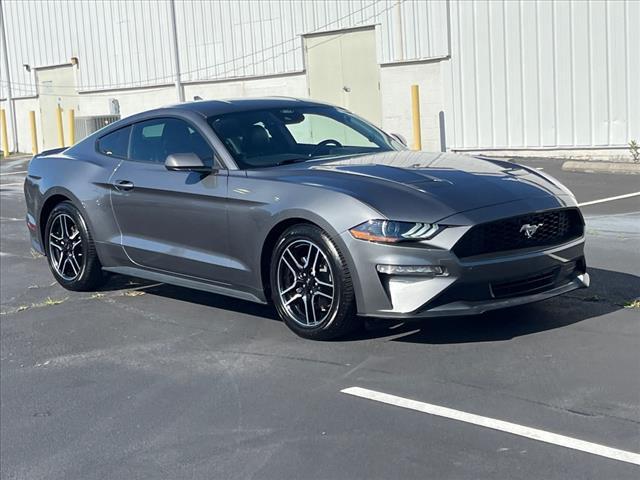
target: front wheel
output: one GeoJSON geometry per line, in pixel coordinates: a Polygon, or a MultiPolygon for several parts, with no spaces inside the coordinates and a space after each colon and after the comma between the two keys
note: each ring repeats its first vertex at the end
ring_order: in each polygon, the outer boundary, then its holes
{"type": "Polygon", "coordinates": [[[346,262],[336,246],[324,231],[314,225],[302,224],[291,227],[282,234],[277,243],[272,258],[270,276],[272,299],[279,314],[289,328],[301,337],[320,340],[326,340],[339,337],[355,329],[358,325],[352,281],[346,262]]]}

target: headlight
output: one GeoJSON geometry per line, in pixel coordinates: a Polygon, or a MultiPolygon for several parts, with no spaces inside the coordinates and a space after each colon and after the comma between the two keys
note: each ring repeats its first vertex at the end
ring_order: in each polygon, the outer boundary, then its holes
{"type": "Polygon", "coordinates": [[[350,233],[358,239],[376,242],[395,243],[406,241],[418,241],[432,238],[440,231],[441,227],[436,224],[423,223],[403,222],[384,220],[371,220],[350,229],[350,233]]]}

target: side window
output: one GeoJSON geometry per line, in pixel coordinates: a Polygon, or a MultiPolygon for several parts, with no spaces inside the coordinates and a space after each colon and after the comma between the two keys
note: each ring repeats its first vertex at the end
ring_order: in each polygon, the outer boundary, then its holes
{"type": "Polygon", "coordinates": [[[128,126],[108,134],[100,138],[97,143],[98,151],[106,155],[122,158],[126,158],[127,154],[130,134],[131,130],[131,126],[128,126]]]}
{"type": "Polygon", "coordinates": [[[134,125],[132,134],[130,155],[132,160],[153,163],[164,163],[168,155],[179,153],[194,153],[200,157],[206,165],[213,165],[214,152],[203,137],[185,121],[173,118],[161,118],[138,123],[134,125]]]}

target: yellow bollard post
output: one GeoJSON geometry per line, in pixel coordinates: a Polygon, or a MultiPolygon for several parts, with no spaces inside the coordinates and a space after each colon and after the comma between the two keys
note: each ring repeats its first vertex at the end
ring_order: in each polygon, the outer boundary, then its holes
{"type": "Polygon", "coordinates": [[[413,136],[413,146],[414,150],[422,150],[421,133],[421,121],[420,116],[419,93],[419,85],[412,85],[411,88],[412,110],[413,136]]]}
{"type": "Polygon", "coordinates": [[[36,123],[35,111],[29,111],[29,119],[31,135],[32,151],[33,156],[38,154],[37,136],[36,123]]]}
{"type": "Polygon", "coordinates": [[[64,147],[64,137],[63,126],[62,113],[62,109],[59,104],[56,108],[56,118],[58,134],[58,142],[60,147],[64,147]]]}
{"type": "Polygon", "coordinates": [[[69,139],[68,137],[69,142],[68,145],[70,146],[75,144],[75,113],[73,109],[68,110],[68,123],[69,139]]]}
{"type": "Polygon", "coordinates": [[[1,130],[2,142],[2,149],[4,157],[8,157],[10,152],[9,149],[7,129],[6,116],[5,110],[1,108],[0,113],[1,130]]]}

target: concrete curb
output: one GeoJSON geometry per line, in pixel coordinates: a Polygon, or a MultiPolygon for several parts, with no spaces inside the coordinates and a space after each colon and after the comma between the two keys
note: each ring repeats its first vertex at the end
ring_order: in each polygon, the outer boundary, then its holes
{"type": "Polygon", "coordinates": [[[14,153],[7,157],[3,156],[0,157],[0,162],[6,162],[15,160],[19,160],[27,158],[30,158],[34,155],[29,154],[25,154],[21,153],[17,154],[14,153]]]}
{"type": "Polygon", "coordinates": [[[629,174],[640,174],[640,163],[620,162],[582,161],[571,160],[563,163],[562,170],[566,171],[579,172],[604,173],[629,174]]]}

